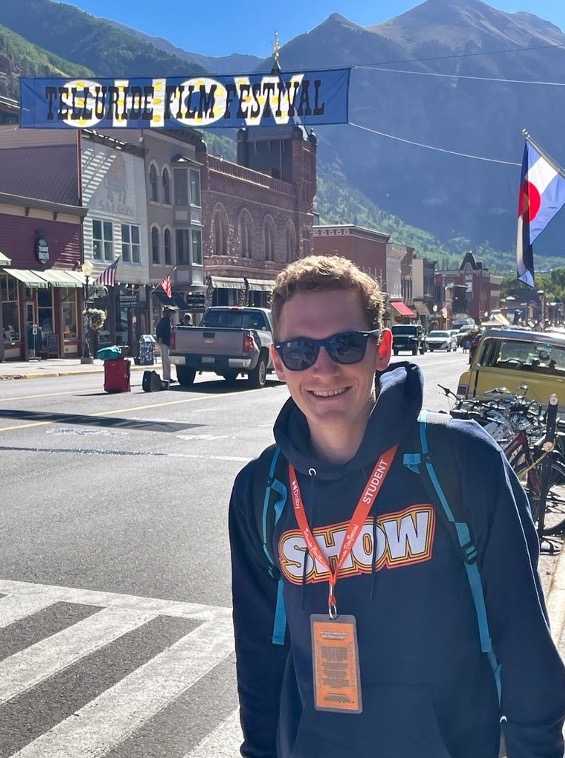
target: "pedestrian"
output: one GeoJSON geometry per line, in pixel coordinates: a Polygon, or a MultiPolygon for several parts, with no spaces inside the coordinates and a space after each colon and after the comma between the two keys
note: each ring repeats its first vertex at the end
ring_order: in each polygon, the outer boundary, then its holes
{"type": "Polygon", "coordinates": [[[310,256],[292,263],[278,275],[272,296],[275,370],[291,393],[274,424],[274,437],[286,461],[283,470],[289,498],[263,545],[255,505],[257,461],[250,462],[236,477],[229,508],[233,606],[240,714],[244,737],[241,756],[268,758],[498,758],[501,718],[505,719],[507,758],[562,758],[565,703],[565,670],[550,635],[537,566],[539,544],[525,495],[498,445],[473,422],[452,420],[447,430],[458,462],[458,504],[472,526],[494,648],[501,666],[501,701],[486,654],[482,653],[474,603],[463,559],[445,523],[438,517],[420,477],[413,472],[404,441],[416,426],[424,392],[419,366],[406,361],[390,365],[391,331],[382,327],[383,299],[375,281],[341,256],[310,256]],[[276,555],[276,572],[266,555],[276,555]],[[286,628],[279,640],[272,630],[286,628]]]}
{"type": "Polygon", "coordinates": [[[171,338],[172,323],[171,319],[176,309],[166,305],[163,310],[163,315],[156,327],[156,338],[160,348],[161,359],[163,376],[163,380],[171,382],[171,369],[169,355],[170,342],[171,338]]]}
{"type": "Polygon", "coordinates": [[[182,324],[184,326],[192,326],[192,319],[191,314],[187,313],[183,315],[182,324]]]}

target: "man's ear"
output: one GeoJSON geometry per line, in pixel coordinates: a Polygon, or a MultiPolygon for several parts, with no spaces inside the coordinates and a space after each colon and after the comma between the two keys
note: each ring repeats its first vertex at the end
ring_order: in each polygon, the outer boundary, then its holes
{"type": "Polygon", "coordinates": [[[270,348],[272,361],[278,378],[280,381],[285,382],[285,368],[273,344],[272,344],[270,348]]]}
{"type": "Polygon", "coordinates": [[[377,349],[376,369],[383,372],[388,366],[390,361],[392,350],[392,333],[389,328],[384,328],[381,333],[377,349]]]}

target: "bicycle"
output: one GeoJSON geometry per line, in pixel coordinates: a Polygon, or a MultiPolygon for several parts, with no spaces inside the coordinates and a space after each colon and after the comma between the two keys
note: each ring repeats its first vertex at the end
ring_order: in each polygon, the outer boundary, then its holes
{"type": "MultiPolygon", "coordinates": [[[[539,403],[523,396],[512,395],[504,388],[497,388],[488,394],[499,396],[494,400],[472,398],[463,400],[446,387],[437,384],[448,398],[454,398],[457,403],[449,411],[454,418],[474,419],[498,442],[528,495],[534,523],[539,521],[542,510],[546,521],[541,532],[544,537],[565,534],[565,501],[562,487],[565,482],[565,460],[560,452],[554,449],[554,445],[545,442],[545,411],[539,403]],[[549,454],[551,458],[551,464],[546,472],[547,482],[542,481],[540,470],[542,462],[549,454]],[[501,397],[508,393],[511,397],[501,397]]],[[[528,391],[524,384],[521,389],[528,391]]]]}

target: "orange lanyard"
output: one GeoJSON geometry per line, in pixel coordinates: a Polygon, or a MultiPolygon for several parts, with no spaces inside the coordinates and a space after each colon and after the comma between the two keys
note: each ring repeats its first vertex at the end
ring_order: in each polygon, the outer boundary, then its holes
{"type": "Polygon", "coordinates": [[[354,513],[349,523],[334,571],[330,567],[329,563],[315,539],[310,528],[305,511],[295,470],[289,462],[289,477],[293,506],[297,522],[309,552],[313,558],[321,564],[330,574],[328,606],[330,618],[337,618],[337,607],[335,595],[335,588],[340,569],[348,557],[363,526],[394,459],[398,446],[394,446],[385,452],[377,462],[361,496],[354,513]]]}

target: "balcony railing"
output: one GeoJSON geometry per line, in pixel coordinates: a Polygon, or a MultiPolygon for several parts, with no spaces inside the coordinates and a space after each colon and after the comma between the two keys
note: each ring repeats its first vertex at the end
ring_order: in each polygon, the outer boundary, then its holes
{"type": "Polygon", "coordinates": [[[261,172],[255,171],[214,156],[208,156],[208,166],[209,170],[252,183],[272,190],[281,193],[289,195],[294,195],[294,190],[293,185],[278,179],[269,176],[261,172]]]}

